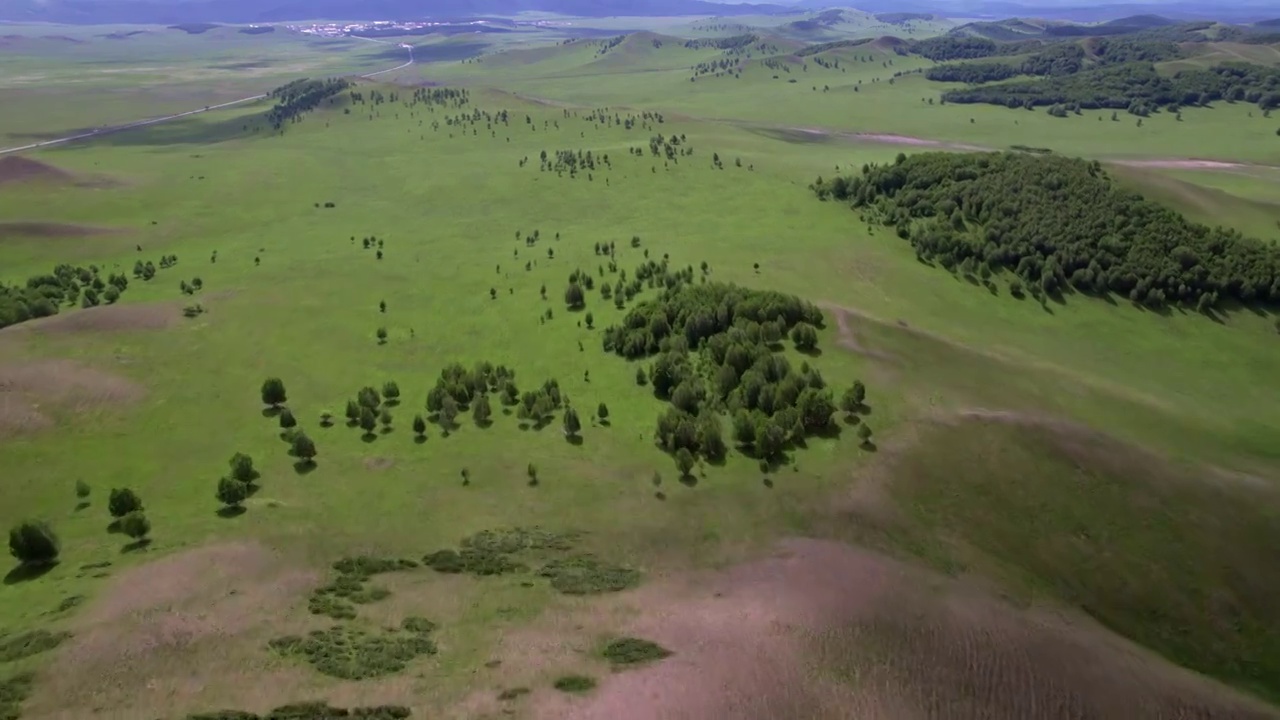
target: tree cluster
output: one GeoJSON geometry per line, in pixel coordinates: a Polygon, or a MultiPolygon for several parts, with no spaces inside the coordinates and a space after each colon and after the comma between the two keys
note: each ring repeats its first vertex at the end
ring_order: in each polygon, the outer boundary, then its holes
{"type": "Polygon", "coordinates": [[[111,304],[117,301],[129,284],[128,278],[121,274],[110,273],[104,280],[97,265],[85,267],[60,264],[50,273],[29,278],[23,286],[11,286],[0,283],[0,328],[38,318],[56,315],[63,304],[90,307],[104,303],[111,304]]]}
{"type": "Polygon", "coordinates": [[[961,82],[972,84],[1003,81],[1019,75],[1056,76],[1075,74],[1083,67],[1085,56],[1083,48],[1075,42],[1053,45],[1041,52],[1029,56],[1018,62],[1013,59],[1004,61],[949,63],[927,69],[924,74],[927,79],[942,82],[961,82]]]}
{"type": "Polygon", "coordinates": [[[964,154],[922,153],[886,166],[865,166],[860,176],[813,183],[819,197],[846,201],[897,230],[898,235],[912,243],[921,258],[936,261],[945,268],[988,277],[992,271],[1011,270],[1036,294],[1057,295],[1069,287],[1085,293],[1116,293],[1152,307],[1175,304],[1209,310],[1228,300],[1259,306],[1280,303],[1280,248],[1245,237],[1235,231],[1194,224],[1174,211],[1116,186],[1097,162],[1059,157],[1006,153],[964,154]]]}
{"type": "Polygon", "coordinates": [[[290,82],[273,90],[268,96],[277,102],[267,114],[267,119],[275,130],[280,130],[286,122],[297,120],[305,113],[318,107],[325,101],[348,89],[351,85],[350,81],[342,78],[333,78],[321,80],[304,78],[290,82]]]}
{"type": "Polygon", "coordinates": [[[762,459],[775,460],[787,442],[826,428],[836,407],[819,373],[806,365],[796,373],[785,358],[775,352],[789,332],[811,349],[816,341],[814,327],[823,323],[819,309],[793,296],[717,283],[691,284],[677,281],[657,299],[633,307],[621,324],[604,330],[604,349],[629,358],[654,357],[643,383],[651,385],[656,396],[670,401],[671,407],[658,417],[656,440],[661,447],[679,456],[680,450],[715,462],[723,458],[728,448],[722,436],[720,414],[725,411],[750,417],[753,433],[739,435],[739,443],[756,448],[762,459]]]}

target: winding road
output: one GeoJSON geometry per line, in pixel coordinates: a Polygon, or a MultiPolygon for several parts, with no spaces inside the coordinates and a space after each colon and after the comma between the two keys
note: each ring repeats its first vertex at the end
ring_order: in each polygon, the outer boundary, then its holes
{"type": "MultiPolygon", "coordinates": [[[[11,148],[0,148],[0,155],[10,154],[97,137],[104,135],[156,124],[211,111],[234,106],[267,98],[268,94],[264,93],[253,96],[170,115],[133,122],[121,125],[107,127],[73,135],[11,148]]],[[[359,76],[364,79],[375,77],[411,66],[415,62],[412,45],[400,44],[409,53],[407,62],[394,67],[359,76]]],[[[371,38],[356,38],[381,44],[393,44],[388,42],[371,38]]]]}

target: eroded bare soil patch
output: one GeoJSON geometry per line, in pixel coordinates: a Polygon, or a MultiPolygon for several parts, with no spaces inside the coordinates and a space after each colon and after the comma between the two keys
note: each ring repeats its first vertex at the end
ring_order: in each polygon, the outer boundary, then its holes
{"type": "Polygon", "coordinates": [[[69,360],[42,360],[30,362],[0,364],[0,438],[15,434],[40,430],[52,424],[50,412],[82,412],[101,407],[117,407],[139,401],[145,394],[145,389],[131,380],[69,360]]]}

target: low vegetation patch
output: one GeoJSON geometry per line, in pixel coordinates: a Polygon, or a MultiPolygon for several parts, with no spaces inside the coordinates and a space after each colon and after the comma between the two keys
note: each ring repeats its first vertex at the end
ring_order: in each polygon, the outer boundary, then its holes
{"type": "Polygon", "coordinates": [[[641,573],[637,570],[607,563],[589,555],[579,555],[573,557],[553,560],[544,565],[539,571],[539,575],[549,578],[553,588],[564,594],[577,595],[599,594],[622,591],[637,586],[641,579],[641,573]]]}
{"type": "Polygon", "coordinates": [[[481,531],[462,540],[458,549],[441,549],[424,557],[423,564],[441,573],[464,573],[480,576],[497,575],[527,571],[529,566],[510,556],[525,553],[536,553],[542,551],[560,552],[570,550],[576,538],[573,533],[553,533],[536,527],[528,528],[517,527],[481,531]]]}
{"type": "Polygon", "coordinates": [[[556,689],[566,693],[585,693],[594,689],[598,682],[593,678],[589,676],[579,675],[566,675],[555,680],[553,685],[556,689]]]}
{"type": "Polygon", "coordinates": [[[633,637],[623,637],[607,643],[601,654],[615,666],[622,667],[639,665],[664,659],[673,653],[652,641],[633,637]]]}
{"type": "Polygon", "coordinates": [[[363,720],[400,720],[411,717],[412,711],[405,706],[387,705],[348,708],[332,706],[324,702],[311,702],[295,703],[279,707],[263,715],[242,711],[226,710],[186,715],[185,720],[335,720],[339,718],[359,718],[363,720]]]}
{"type": "Polygon", "coordinates": [[[8,678],[0,682],[0,720],[18,720],[21,716],[21,707],[33,689],[34,677],[33,673],[23,673],[8,678]]]}
{"type": "Polygon", "coordinates": [[[0,662],[11,662],[52,650],[69,638],[71,634],[67,632],[52,632],[42,629],[23,632],[16,635],[0,636],[0,662]]]}
{"type": "Polygon", "coordinates": [[[419,567],[418,563],[412,560],[359,556],[341,559],[332,566],[338,573],[337,577],[330,583],[315,590],[309,600],[309,610],[314,614],[323,615],[342,620],[356,618],[356,612],[353,604],[366,604],[385,599],[391,592],[382,587],[369,587],[366,582],[376,574],[407,570],[419,567]]]}
{"type": "Polygon", "coordinates": [[[385,676],[400,672],[411,661],[420,656],[435,654],[438,649],[429,634],[436,628],[435,624],[421,618],[407,618],[399,630],[374,634],[363,630],[340,626],[314,631],[306,636],[285,636],[270,641],[269,647],[281,655],[302,657],[320,673],[341,679],[360,680],[385,676]]]}
{"type": "Polygon", "coordinates": [[[497,699],[501,701],[512,701],[530,693],[530,689],[526,687],[517,687],[505,689],[498,693],[497,699]]]}

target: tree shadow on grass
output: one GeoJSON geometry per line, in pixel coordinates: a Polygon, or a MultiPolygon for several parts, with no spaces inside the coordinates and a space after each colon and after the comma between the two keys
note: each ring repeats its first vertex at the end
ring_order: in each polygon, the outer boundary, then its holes
{"type": "Polygon", "coordinates": [[[566,435],[566,441],[571,445],[577,447],[582,447],[584,440],[581,435],[566,435]]]}
{"type": "Polygon", "coordinates": [[[4,576],[3,585],[13,585],[38,579],[52,570],[59,563],[53,562],[51,563],[42,563],[34,564],[26,563],[20,564],[12,569],[4,576]]]}
{"type": "Polygon", "coordinates": [[[314,460],[300,460],[292,464],[295,473],[300,476],[305,476],[315,471],[317,464],[314,460]]]}
{"type": "Polygon", "coordinates": [[[120,519],[116,518],[111,521],[106,528],[107,534],[118,534],[122,532],[120,519]]]}
{"type": "Polygon", "coordinates": [[[216,511],[217,516],[221,518],[228,519],[238,517],[246,513],[247,509],[242,505],[235,506],[224,506],[216,511]]]}
{"type": "Polygon", "coordinates": [[[414,439],[414,444],[421,445],[426,443],[428,439],[426,435],[416,435],[414,439]]]}
{"type": "Polygon", "coordinates": [[[661,491],[655,491],[654,497],[660,501],[666,501],[666,494],[661,491]]]}
{"type": "Polygon", "coordinates": [[[87,501],[83,501],[76,504],[74,511],[78,512],[82,511],[90,507],[91,503],[87,501]]]}
{"type": "Polygon", "coordinates": [[[378,437],[375,433],[366,432],[361,435],[361,439],[364,443],[369,444],[377,441],[378,437]]]}
{"type": "Polygon", "coordinates": [[[277,418],[283,411],[283,407],[277,406],[265,407],[261,412],[262,417],[267,418],[277,418]]]}
{"type": "Polygon", "coordinates": [[[813,437],[830,440],[839,439],[843,433],[843,429],[840,423],[830,422],[824,427],[812,432],[813,437]]]}
{"type": "Polygon", "coordinates": [[[822,357],[823,353],[822,349],[817,347],[807,349],[801,349],[797,348],[797,352],[802,355],[811,358],[818,358],[822,357]]]}
{"type": "Polygon", "coordinates": [[[860,443],[859,448],[867,452],[877,452],[878,447],[874,441],[870,440],[867,440],[860,443]]]}
{"type": "Polygon", "coordinates": [[[152,543],[152,539],[148,538],[143,538],[127,544],[122,547],[120,552],[123,554],[127,554],[146,550],[152,543]]]}
{"type": "Polygon", "coordinates": [[[692,474],[683,474],[677,479],[681,484],[687,487],[692,488],[696,487],[698,483],[698,477],[692,474]]]}

